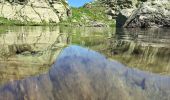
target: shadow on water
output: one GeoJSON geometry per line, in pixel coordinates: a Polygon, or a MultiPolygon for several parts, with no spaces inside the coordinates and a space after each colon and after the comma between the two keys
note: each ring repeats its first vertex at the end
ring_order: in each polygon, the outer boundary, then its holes
{"type": "Polygon", "coordinates": [[[94,51],[77,46],[70,46],[65,49],[61,53],[55,63],[50,69],[48,73],[34,77],[27,78],[23,80],[11,82],[5,85],[0,88],[0,100],[169,100],[170,98],[170,85],[169,87],[170,77],[168,76],[162,76],[148,73],[133,69],[128,68],[121,64],[115,61],[106,59],[106,57],[94,51]]]}

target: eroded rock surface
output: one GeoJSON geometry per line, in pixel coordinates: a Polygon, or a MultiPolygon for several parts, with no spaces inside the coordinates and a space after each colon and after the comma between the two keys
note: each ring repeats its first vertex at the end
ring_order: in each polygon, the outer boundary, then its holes
{"type": "Polygon", "coordinates": [[[169,27],[170,25],[170,1],[168,0],[97,0],[99,1],[106,5],[106,6],[108,9],[107,14],[113,18],[114,19],[116,19],[116,26],[119,27],[138,27],[142,28],[151,27],[169,27]]]}
{"type": "Polygon", "coordinates": [[[128,19],[124,25],[124,27],[139,27],[143,28],[152,27],[170,27],[170,0],[156,0],[152,1],[148,1],[140,5],[140,7],[134,11],[130,17],[128,19]]]}
{"type": "Polygon", "coordinates": [[[69,8],[66,0],[1,0],[0,3],[0,17],[1,17],[14,20],[18,20],[24,22],[34,22],[41,23],[45,22],[50,23],[58,23],[58,22],[67,18],[69,13],[69,8]]]}
{"type": "Polygon", "coordinates": [[[50,70],[49,73],[35,77],[31,77],[23,80],[17,81],[12,82],[3,86],[1,86],[0,91],[0,99],[5,100],[16,100],[16,99],[20,100],[24,99],[31,100],[87,100],[147,100],[169,100],[170,96],[170,85],[169,87],[170,77],[168,76],[162,76],[145,72],[140,71],[135,69],[130,69],[119,63],[115,61],[111,61],[107,59],[103,56],[96,52],[76,46],[70,46],[63,51],[55,63],[50,70]]]}
{"type": "Polygon", "coordinates": [[[99,0],[101,2],[107,6],[105,7],[109,10],[106,11],[109,17],[109,18],[116,19],[116,25],[117,27],[121,27],[123,26],[125,22],[135,9],[136,9],[139,2],[139,0],[101,0],[103,1],[99,0]]]}

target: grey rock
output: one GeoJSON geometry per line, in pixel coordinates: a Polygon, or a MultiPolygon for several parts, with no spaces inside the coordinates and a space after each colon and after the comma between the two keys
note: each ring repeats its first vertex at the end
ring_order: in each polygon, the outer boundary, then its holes
{"type": "Polygon", "coordinates": [[[138,5],[138,0],[106,0],[102,1],[99,1],[106,5],[106,8],[109,10],[105,11],[108,13],[106,14],[113,17],[109,17],[109,18],[116,19],[117,27],[121,27],[123,26],[125,22],[131,14],[133,10],[137,9],[136,8],[137,3],[138,5]]]}
{"type": "Polygon", "coordinates": [[[123,9],[121,10],[116,18],[116,26],[119,27],[123,27],[123,26],[131,14],[134,10],[133,8],[131,9],[123,9]]]}
{"type": "Polygon", "coordinates": [[[106,5],[107,5],[106,7],[108,8],[107,13],[110,17],[111,15],[112,17],[112,19],[116,19],[117,27],[140,27],[144,28],[149,27],[169,27],[170,25],[170,0],[103,0],[105,1],[98,0],[101,2],[106,5]]]}
{"type": "Polygon", "coordinates": [[[88,23],[89,24],[85,26],[89,27],[107,27],[107,24],[106,24],[102,22],[92,21],[88,23]]]}
{"type": "Polygon", "coordinates": [[[128,19],[124,25],[124,27],[139,27],[143,28],[154,27],[170,27],[170,8],[169,4],[170,6],[170,1],[168,0],[157,0],[153,1],[149,1],[142,4],[141,5],[138,9],[136,9],[128,19]]]}
{"type": "Polygon", "coordinates": [[[1,17],[14,20],[18,20],[22,22],[31,22],[40,23],[44,22],[48,23],[53,22],[51,23],[56,23],[61,22],[59,21],[66,19],[69,15],[70,17],[71,12],[68,5],[66,0],[1,0],[0,5],[0,17],[1,17]]]}

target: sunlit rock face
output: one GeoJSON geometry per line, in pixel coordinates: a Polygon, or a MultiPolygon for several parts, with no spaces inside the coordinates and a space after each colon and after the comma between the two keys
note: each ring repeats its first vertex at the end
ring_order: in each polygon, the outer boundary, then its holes
{"type": "Polygon", "coordinates": [[[24,100],[22,99],[31,100],[89,100],[145,100],[169,100],[170,96],[170,85],[169,87],[170,77],[168,76],[162,76],[148,73],[133,69],[128,68],[121,64],[117,62],[109,60],[100,54],[91,50],[76,46],[70,46],[62,52],[57,60],[48,73],[34,77],[27,78],[23,80],[11,82],[5,85],[0,87],[0,99],[5,100],[24,100]]]}
{"type": "Polygon", "coordinates": [[[116,19],[116,25],[117,27],[121,27],[123,26],[125,22],[132,13],[137,7],[138,4],[140,0],[97,0],[99,1],[103,4],[106,5],[107,11],[106,11],[108,16],[110,17],[108,18],[116,19]]]}
{"type": "Polygon", "coordinates": [[[105,4],[108,9],[107,14],[114,19],[116,19],[116,26],[119,27],[138,27],[142,28],[155,27],[170,27],[170,5],[170,1],[168,0],[97,0],[99,1],[103,4],[105,4]]]}
{"type": "Polygon", "coordinates": [[[2,27],[7,30],[4,34],[0,34],[0,62],[0,84],[10,80],[16,80],[33,75],[35,75],[41,73],[47,72],[49,68],[54,62],[59,53],[62,49],[67,43],[67,34],[64,34],[60,33],[60,31],[59,27],[27,27],[22,26],[24,27],[6,27],[8,28],[2,27]]]}
{"type": "Polygon", "coordinates": [[[124,25],[124,27],[139,27],[143,28],[152,27],[170,27],[170,0],[151,0],[149,1],[144,3],[140,5],[138,9],[135,10],[128,19],[124,25]]]}
{"type": "Polygon", "coordinates": [[[41,23],[45,22],[50,23],[57,23],[61,20],[65,19],[69,16],[68,15],[69,8],[66,0],[1,0],[0,3],[0,17],[3,17],[9,19],[18,20],[24,22],[34,22],[41,23]]]}

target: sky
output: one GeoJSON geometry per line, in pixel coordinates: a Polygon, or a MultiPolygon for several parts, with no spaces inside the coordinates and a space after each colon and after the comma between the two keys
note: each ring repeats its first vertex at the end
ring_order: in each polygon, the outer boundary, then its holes
{"type": "Polygon", "coordinates": [[[84,5],[84,4],[92,1],[94,0],[68,0],[69,5],[73,7],[80,7],[84,5]]]}

